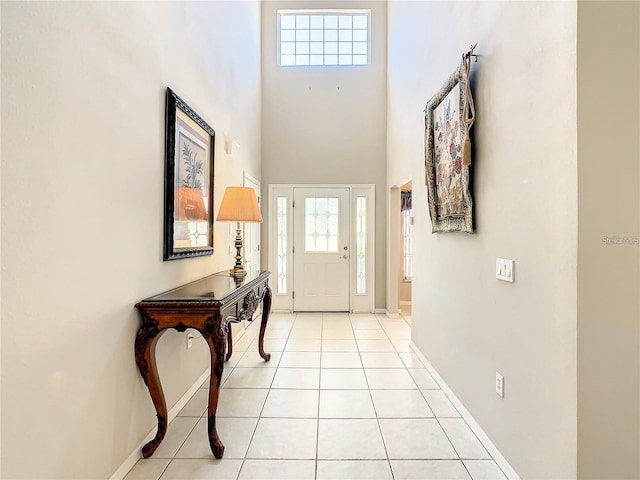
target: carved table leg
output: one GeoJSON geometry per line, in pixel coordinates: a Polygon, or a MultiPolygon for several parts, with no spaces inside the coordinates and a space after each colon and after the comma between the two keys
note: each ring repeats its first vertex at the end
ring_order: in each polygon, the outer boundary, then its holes
{"type": "Polygon", "coordinates": [[[135,355],[137,366],[145,383],[148,388],[155,408],[157,413],[158,423],[158,429],[155,438],[142,447],[142,454],[144,458],[148,458],[154,453],[158,446],[162,442],[167,430],[167,419],[168,415],[165,398],[161,387],[156,365],[155,354],[155,350],[156,342],[165,331],[158,331],[156,322],[148,318],[144,318],[142,327],[138,330],[135,343],[135,355]]]}
{"type": "Polygon", "coordinates": [[[216,459],[222,458],[224,451],[224,447],[217,433],[216,426],[216,414],[219,395],[219,390],[224,367],[226,335],[224,330],[220,323],[214,327],[214,318],[212,318],[205,323],[203,335],[210,349],[211,357],[211,369],[209,393],[208,414],[208,434],[211,451],[216,459]]]}
{"type": "Polygon", "coordinates": [[[262,308],[262,315],[260,328],[259,339],[258,347],[260,356],[266,361],[270,360],[271,356],[269,353],[265,353],[263,346],[264,336],[270,312],[271,307],[272,297],[271,290],[268,284],[265,285],[265,289],[262,308]]]}
{"type": "Polygon", "coordinates": [[[233,352],[232,331],[231,325],[230,324],[228,329],[227,336],[227,348],[226,361],[230,360],[231,357],[233,352]]]}

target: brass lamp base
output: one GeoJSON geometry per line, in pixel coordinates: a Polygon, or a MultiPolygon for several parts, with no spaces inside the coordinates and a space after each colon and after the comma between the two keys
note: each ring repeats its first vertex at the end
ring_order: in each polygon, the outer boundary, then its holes
{"type": "Polygon", "coordinates": [[[243,279],[247,274],[247,273],[243,266],[243,259],[241,254],[243,243],[241,233],[240,222],[238,222],[236,231],[235,244],[236,251],[235,262],[234,268],[230,270],[230,275],[237,279],[243,279]]]}
{"type": "Polygon", "coordinates": [[[235,267],[229,270],[231,276],[235,278],[244,278],[247,274],[246,270],[244,268],[240,267],[235,267]]]}

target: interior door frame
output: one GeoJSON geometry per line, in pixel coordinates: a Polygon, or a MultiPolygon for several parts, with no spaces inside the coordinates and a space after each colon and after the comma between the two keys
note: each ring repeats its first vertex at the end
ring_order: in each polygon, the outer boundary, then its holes
{"type": "Polygon", "coordinates": [[[273,295],[272,310],[292,312],[293,308],[294,253],[293,248],[293,196],[294,188],[340,188],[349,190],[350,214],[350,242],[351,247],[350,264],[350,278],[349,311],[374,313],[375,307],[375,184],[268,184],[268,268],[272,273],[270,282],[273,295]],[[366,208],[361,212],[366,228],[365,240],[362,244],[364,252],[364,276],[358,284],[358,274],[363,272],[357,268],[357,222],[359,211],[357,207],[358,202],[366,208]],[[283,218],[278,218],[278,202],[282,207],[283,218]],[[282,244],[282,257],[279,262],[278,243],[282,244]],[[278,231],[282,222],[282,232],[278,231]]]}
{"type": "MultiPolygon", "coordinates": [[[[258,245],[257,252],[258,260],[255,265],[250,266],[260,271],[261,265],[261,251],[260,247],[261,243],[261,234],[260,223],[250,223],[242,222],[243,248],[243,257],[246,251],[248,237],[245,234],[248,228],[252,228],[257,230],[257,235],[258,245]]],[[[249,186],[253,187],[257,185],[256,192],[259,205],[261,209],[261,182],[247,172],[243,171],[243,181],[242,186],[246,187],[249,186]]],[[[241,335],[250,325],[250,320],[244,320],[240,322],[230,323],[231,330],[234,337],[241,335]]],[[[235,223],[230,222],[228,234],[231,239],[235,238],[235,223]]],[[[237,250],[233,247],[233,243],[230,243],[228,253],[229,257],[233,259],[237,250]]],[[[255,312],[252,319],[259,318],[262,312],[262,301],[255,312]]]]}
{"type": "MultiPolygon", "coordinates": [[[[245,245],[243,249],[243,257],[246,253],[247,241],[248,239],[244,232],[249,228],[256,230],[257,250],[255,253],[257,259],[251,267],[257,270],[260,270],[261,264],[261,251],[260,247],[261,239],[261,232],[260,223],[244,223],[242,228],[243,236],[243,241],[245,245]]],[[[260,210],[262,208],[261,201],[261,185],[260,181],[245,171],[243,171],[243,186],[246,187],[250,186],[255,189],[260,210]]]]}

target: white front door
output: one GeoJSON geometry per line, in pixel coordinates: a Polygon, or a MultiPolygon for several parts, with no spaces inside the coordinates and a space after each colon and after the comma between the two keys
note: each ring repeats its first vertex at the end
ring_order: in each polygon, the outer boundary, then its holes
{"type": "Polygon", "coordinates": [[[349,188],[294,188],[294,240],[293,305],[294,311],[349,311],[350,285],[350,238],[349,225],[350,213],[349,188]]]}

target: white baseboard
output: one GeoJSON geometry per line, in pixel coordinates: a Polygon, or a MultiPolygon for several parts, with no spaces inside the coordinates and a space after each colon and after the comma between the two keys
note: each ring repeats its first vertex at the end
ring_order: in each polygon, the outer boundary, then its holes
{"type": "Polygon", "coordinates": [[[387,310],[384,311],[384,312],[388,318],[396,319],[397,318],[401,318],[401,315],[398,313],[392,313],[387,310]]]}
{"type": "Polygon", "coordinates": [[[375,308],[373,312],[375,314],[385,314],[387,313],[386,309],[382,308],[375,308]]]}
{"type": "MultiPolygon", "coordinates": [[[[134,450],[131,454],[120,466],[113,474],[110,478],[110,480],[122,480],[128,473],[142,456],[141,450],[144,445],[155,437],[157,430],[157,425],[152,430],[134,450]]],[[[177,415],[209,376],[210,372],[210,367],[205,371],[168,412],[167,426],[177,415]]]]}
{"type": "Polygon", "coordinates": [[[489,438],[477,422],[473,418],[443,379],[417,347],[412,340],[410,344],[414,352],[424,364],[429,372],[433,377],[446,395],[481,442],[509,480],[520,480],[519,476],[489,438]]]}
{"type": "Polygon", "coordinates": [[[412,301],[408,300],[409,301],[405,300],[406,301],[400,301],[399,304],[401,306],[410,306],[412,305],[412,301]]]}

